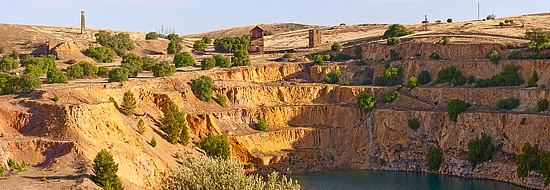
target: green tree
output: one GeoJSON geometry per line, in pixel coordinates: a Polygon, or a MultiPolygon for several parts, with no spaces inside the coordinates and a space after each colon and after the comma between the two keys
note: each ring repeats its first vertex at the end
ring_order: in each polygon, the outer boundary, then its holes
{"type": "Polygon", "coordinates": [[[420,127],[420,123],[418,118],[413,118],[408,120],[408,125],[411,129],[415,130],[419,128],[420,127]]]}
{"type": "Polygon", "coordinates": [[[110,48],[106,47],[92,47],[94,46],[90,47],[83,52],[83,54],[94,59],[95,61],[103,63],[109,63],[113,62],[113,54],[110,48]]]}
{"type": "Polygon", "coordinates": [[[216,66],[216,62],[214,58],[213,58],[207,57],[209,58],[204,58],[201,62],[201,70],[209,70],[215,67],[216,66]]]}
{"type": "Polygon", "coordinates": [[[182,52],[175,55],[174,58],[173,62],[174,62],[176,68],[182,67],[195,66],[196,64],[194,60],[190,54],[186,52],[182,52]]]}
{"type": "Polygon", "coordinates": [[[120,82],[127,81],[128,79],[128,70],[125,68],[113,68],[109,73],[109,77],[108,82],[120,82]]]}
{"type": "Polygon", "coordinates": [[[168,37],[168,38],[170,41],[167,49],[167,53],[170,54],[175,54],[180,53],[183,48],[183,46],[181,44],[182,40],[181,39],[178,35],[174,34],[170,34],[168,37]]]}
{"type": "Polygon", "coordinates": [[[19,67],[19,63],[15,60],[8,56],[4,56],[0,61],[0,70],[4,72],[11,69],[15,69],[19,67]]]}
{"type": "Polygon", "coordinates": [[[133,78],[137,77],[138,73],[142,71],[143,60],[142,57],[140,57],[132,53],[129,53],[122,56],[122,58],[121,67],[127,69],[129,73],[129,77],[133,78]]]}
{"type": "Polygon", "coordinates": [[[81,65],[76,64],[74,65],[70,65],[72,66],[67,67],[66,72],[67,76],[72,79],[83,78],[84,76],[84,72],[82,67],[79,66],[81,65]]]}
{"type": "Polygon", "coordinates": [[[376,97],[365,92],[360,94],[359,94],[357,102],[358,108],[365,112],[369,112],[373,110],[375,105],[376,99],[376,97]]]}
{"type": "Polygon", "coordinates": [[[152,147],[156,147],[157,146],[157,142],[155,138],[153,136],[150,142],[150,144],[152,147]]]}
{"type": "Polygon", "coordinates": [[[481,87],[500,86],[516,86],[524,83],[524,81],[518,73],[519,68],[516,66],[512,64],[507,64],[509,65],[505,65],[502,72],[488,79],[476,79],[475,86],[476,87],[481,87]]]}
{"type": "Polygon", "coordinates": [[[58,69],[57,68],[55,69],[49,69],[47,73],[47,79],[48,83],[52,84],[55,83],[68,83],[67,78],[67,76],[62,72],[58,69]]]}
{"type": "Polygon", "coordinates": [[[398,24],[393,24],[389,26],[389,27],[384,33],[383,38],[386,39],[390,37],[399,37],[407,35],[413,34],[413,32],[407,29],[402,25],[398,24]]]}
{"type": "Polygon", "coordinates": [[[123,102],[121,106],[122,108],[122,112],[126,115],[132,115],[134,112],[137,105],[136,101],[132,92],[128,90],[124,93],[123,102]]]}
{"type": "Polygon", "coordinates": [[[492,63],[497,64],[498,64],[499,60],[500,60],[500,56],[499,52],[495,50],[491,50],[486,56],[486,58],[490,60],[492,63]]]}
{"type": "Polygon", "coordinates": [[[447,21],[447,23],[452,23],[453,21],[453,19],[452,18],[448,18],[447,21]]]}
{"type": "Polygon", "coordinates": [[[354,49],[354,58],[357,59],[362,59],[362,50],[361,46],[355,46],[354,49]]]}
{"type": "Polygon", "coordinates": [[[245,36],[239,37],[230,37],[218,38],[214,40],[214,42],[215,52],[222,53],[234,52],[238,50],[247,51],[250,49],[250,36],[246,35],[245,36]]]}
{"type": "Polygon", "coordinates": [[[530,41],[529,46],[534,48],[536,52],[540,52],[543,49],[550,48],[550,31],[542,29],[543,28],[532,28],[534,29],[527,30],[526,33],[526,38],[530,41]]]}
{"type": "Polygon", "coordinates": [[[342,44],[341,46],[338,42],[334,42],[331,47],[331,50],[334,51],[340,51],[342,48],[342,44]]]}
{"type": "Polygon", "coordinates": [[[418,86],[418,81],[416,77],[412,76],[409,79],[407,86],[407,88],[412,89],[418,86]]]}
{"type": "Polygon", "coordinates": [[[175,66],[171,65],[167,62],[165,61],[161,61],[163,62],[158,63],[152,67],[153,76],[156,77],[161,77],[170,76],[174,74],[175,72],[175,66]]]}
{"type": "Polygon", "coordinates": [[[520,105],[519,99],[512,97],[511,98],[507,98],[499,100],[497,104],[497,110],[510,110],[516,108],[520,105]]]}
{"type": "Polygon", "coordinates": [[[192,80],[192,89],[196,96],[201,100],[207,102],[211,100],[212,93],[214,86],[211,78],[207,76],[200,76],[202,77],[192,80]]]}
{"type": "Polygon", "coordinates": [[[19,92],[20,89],[19,88],[18,84],[20,79],[18,76],[12,75],[5,73],[1,73],[0,71],[0,94],[4,95],[5,94],[10,94],[19,92]]]}
{"type": "Polygon", "coordinates": [[[106,190],[116,190],[123,189],[122,184],[120,180],[117,175],[118,169],[118,165],[115,161],[111,153],[107,149],[102,149],[96,156],[94,160],[93,167],[93,171],[94,175],[91,176],[92,180],[99,186],[106,190]]]}
{"type": "Polygon", "coordinates": [[[387,44],[389,45],[393,45],[400,44],[401,42],[401,40],[397,37],[388,37],[387,40],[387,44]]]}
{"type": "Polygon", "coordinates": [[[193,50],[195,50],[197,52],[203,52],[205,51],[207,46],[205,42],[201,40],[198,40],[194,42],[193,46],[193,50]]]}
{"type": "Polygon", "coordinates": [[[466,77],[463,76],[461,72],[456,69],[456,67],[452,66],[445,68],[440,70],[437,74],[436,84],[447,83],[449,83],[456,86],[460,86],[464,85],[467,81],[466,77]]]}
{"type": "Polygon", "coordinates": [[[388,90],[382,94],[382,99],[384,103],[391,103],[397,99],[398,93],[394,90],[388,89],[390,90],[388,90]]]}
{"type": "Polygon", "coordinates": [[[216,94],[216,101],[220,106],[225,107],[226,107],[227,99],[227,98],[224,94],[218,93],[220,94],[216,94]]]}
{"type": "Polygon", "coordinates": [[[31,74],[23,74],[20,79],[19,82],[19,87],[22,93],[27,93],[34,90],[35,89],[41,88],[42,82],[39,78],[38,76],[31,74]]]}
{"type": "Polygon", "coordinates": [[[283,58],[285,58],[289,59],[293,58],[294,55],[291,53],[284,53],[283,58]]]}
{"type": "Polygon", "coordinates": [[[390,64],[391,65],[386,65],[386,68],[383,76],[379,76],[374,78],[374,84],[378,86],[387,86],[398,85],[402,83],[402,69],[399,67],[394,66],[390,64]]]}
{"type": "Polygon", "coordinates": [[[180,112],[179,108],[174,102],[170,101],[163,110],[164,116],[161,122],[162,124],[161,130],[165,132],[167,137],[168,142],[175,144],[179,142],[183,144],[187,144],[189,139],[188,134],[186,121],[186,117],[184,112],[180,112]]]}
{"type": "Polygon", "coordinates": [[[448,37],[443,37],[442,40],[442,44],[445,46],[449,45],[451,42],[450,38],[448,37]]]}
{"type": "Polygon", "coordinates": [[[421,71],[418,77],[418,83],[422,85],[426,84],[430,82],[431,82],[431,77],[430,73],[426,70],[422,71],[421,71]]]}
{"type": "Polygon", "coordinates": [[[15,49],[13,49],[12,54],[12,58],[16,60],[20,59],[19,58],[19,55],[17,50],[15,49]]]}
{"type": "Polygon", "coordinates": [[[209,44],[212,43],[212,39],[211,39],[208,37],[202,37],[202,39],[201,39],[205,44],[209,44]]]}
{"type": "Polygon", "coordinates": [[[146,34],[145,39],[148,40],[157,40],[158,38],[158,34],[155,32],[150,32],[146,34]]]}
{"type": "Polygon", "coordinates": [[[492,156],[494,150],[494,146],[491,141],[491,137],[487,136],[486,134],[482,133],[482,135],[481,139],[478,138],[470,140],[468,143],[468,161],[472,166],[474,169],[477,165],[490,160],[492,156]]]}
{"type": "Polygon", "coordinates": [[[146,131],[144,124],[144,120],[140,118],[137,125],[138,131],[138,133],[142,135],[143,133],[144,135],[145,129],[146,131]]]}
{"type": "Polygon", "coordinates": [[[467,105],[465,101],[455,98],[451,98],[447,105],[447,110],[449,117],[450,120],[456,122],[459,114],[465,112],[467,108],[467,105]]]}
{"type": "Polygon", "coordinates": [[[98,70],[96,74],[96,75],[100,77],[108,77],[109,73],[109,68],[105,66],[101,66],[97,68],[99,69],[98,70]]]}
{"type": "Polygon", "coordinates": [[[247,50],[236,50],[234,53],[232,58],[231,59],[232,66],[245,66],[250,65],[250,61],[247,50]]]}
{"type": "Polygon", "coordinates": [[[258,122],[255,124],[256,130],[263,131],[267,131],[267,122],[265,118],[258,118],[258,122]]]}
{"type": "Polygon", "coordinates": [[[324,81],[330,84],[338,84],[340,80],[341,73],[340,70],[335,70],[330,72],[325,76],[324,81]]]}
{"type": "Polygon", "coordinates": [[[157,64],[157,62],[154,58],[146,56],[142,57],[143,62],[142,67],[143,70],[148,71],[152,71],[152,67],[157,64]]]}
{"type": "Polygon", "coordinates": [[[528,87],[537,87],[538,75],[536,71],[533,71],[532,76],[528,79],[527,86],[528,87]]]}
{"type": "Polygon", "coordinates": [[[118,56],[122,56],[122,55],[126,54],[126,51],[132,50],[135,48],[134,43],[131,39],[129,34],[125,33],[118,33],[113,35],[112,36],[110,32],[103,31],[105,30],[100,30],[99,32],[95,34],[96,40],[98,43],[105,47],[107,47],[114,51],[118,56]]]}
{"type": "Polygon", "coordinates": [[[197,146],[205,151],[207,155],[214,158],[229,159],[231,154],[229,145],[228,140],[226,135],[211,135],[206,137],[197,144],[197,146]]]}
{"type": "Polygon", "coordinates": [[[231,67],[231,59],[227,57],[225,57],[221,55],[216,55],[212,58],[214,58],[216,62],[216,66],[222,67],[223,68],[227,68],[231,67]]]}
{"type": "Polygon", "coordinates": [[[542,99],[538,101],[537,104],[537,111],[540,112],[546,111],[548,110],[549,102],[547,99],[542,99]]]}
{"type": "Polygon", "coordinates": [[[430,149],[427,155],[428,167],[430,170],[434,170],[435,171],[439,169],[441,164],[442,164],[443,154],[442,149],[439,147],[434,147],[430,149]]]}
{"type": "Polygon", "coordinates": [[[429,55],[430,59],[436,60],[439,60],[440,58],[439,54],[435,51],[434,50],[430,56],[429,55]]]}

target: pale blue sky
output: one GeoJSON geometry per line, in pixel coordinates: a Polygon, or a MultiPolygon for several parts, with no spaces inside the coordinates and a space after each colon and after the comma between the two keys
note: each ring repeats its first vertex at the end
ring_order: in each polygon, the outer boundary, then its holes
{"type": "Polygon", "coordinates": [[[349,24],[374,23],[400,23],[404,24],[421,23],[426,13],[431,22],[439,19],[444,21],[448,18],[458,21],[472,20],[477,18],[477,2],[481,3],[481,17],[491,14],[501,17],[533,13],[550,12],[550,0],[410,0],[259,0],[255,1],[249,0],[2,0],[0,8],[0,23],[66,26],[79,27],[80,11],[85,9],[87,17],[87,27],[144,32],[155,31],[162,26],[175,28],[176,32],[181,35],[202,32],[236,26],[266,23],[277,23],[286,22],[321,25],[337,25],[342,22],[349,24]]]}

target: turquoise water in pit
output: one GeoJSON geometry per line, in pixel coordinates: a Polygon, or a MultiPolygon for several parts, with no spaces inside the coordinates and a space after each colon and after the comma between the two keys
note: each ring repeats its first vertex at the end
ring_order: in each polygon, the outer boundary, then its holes
{"type": "Polygon", "coordinates": [[[527,189],[508,183],[490,180],[470,179],[457,177],[431,174],[414,172],[396,172],[382,171],[360,170],[337,170],[328,172],[290,175],[291,178],[298,181],[302,188],[306,190],[331,190],[335,189],[342,190],[523,190],[527,189]]]}

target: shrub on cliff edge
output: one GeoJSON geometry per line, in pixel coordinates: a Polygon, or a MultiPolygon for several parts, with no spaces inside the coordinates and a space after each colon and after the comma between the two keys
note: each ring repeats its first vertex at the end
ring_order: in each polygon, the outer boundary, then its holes
{"type": "Polygon", "coordinates": [[[459,114],[465,112],[467,108],[466,102],[462,100],[455,98],[451,98],[447,105],[447,110],[449,117],[450,120],[456,122],[459,114]]]}
{"type": "Polygon", "coordinates": [[[365,112],[369,112],[373,110],[375,105],[376,99],[376,97],[365,92],[360,94],[359,94],[357,102],[358,108],[365,112]]]}
{"type": "Polygon", "coordinates": [[[93,171],[92,180],[99,186],[107,190],[116,190],[123,189],[122,184],[116,173],[117,173],[118,169],[118,164],[116,164],[112,155],[108,150],[102,149],[96,156],[94,160],[93,167],[93,171]]]}
{"type": "Polygon", "coordinates": [[[434,170],[435,171],[439,169],[442,162],[443,154],[442,149],[439,147],[434,147],[430,149],[427,155],[428,167],[430,170],[434,170]]]}
{"type": "Polygon", "coordinates": [[[481,139],[478,138],[470,140],[468,143],[468,161],[472,166],[474,169],[477,165],[487,161],[491,159],[494,150],[494,146],[491,141],[491,137],[487,136],[486,134],[482,133],[482,135],[481,139]]]}

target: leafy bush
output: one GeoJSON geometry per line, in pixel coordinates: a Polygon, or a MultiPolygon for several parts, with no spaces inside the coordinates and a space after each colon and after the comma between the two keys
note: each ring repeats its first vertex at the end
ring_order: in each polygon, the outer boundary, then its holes
{"type": "Polygon", "coordinates": [[[163,110],[164,116],[161,121],[162,125],[161,130],[165,132],[166,134],[167,141],[173,144],[175,144],[179,142],[183,144],[187,144],[189,139],[188,134],[186,121],[186,117],[184,112],[180,112],[179,108],[174,102],[170,101],[163,110]]]}
{"type": "Polygon", "coordinates": [[[439,20],[434,21],[437,23],[441,23],[443,21],[439,20]]]}
{"type": "Polygon", "coordinates": [[[321,55],[314,55],[313,59],[315,60],[313,60],[316,64],[320,65],[324,65],[324,63],[323,56],[321,55]]]}
{"type": "Polygon", "coordinates": [[[383,76],[375,77],[374,80],[374,84],[378,86],[390,86],[397,85],[402,83],[401,79],[402,77],[402,69],[399,67],[398,67],[391,65],[386,65],[386,68],[385,73],[383,76]]]}
{"type": "Polygon", "coordinates": [[[197,159],[189,159],[183,163],[183,167],[170,173],[164,178],[162,180],[162,189],[195,189],[198,187],[205,189],[230,190],[235,189],[253,189],[264,190],[275,189],[298,190],[300,189],[300,185],[295,181],[287,179],[286,176],[280,176],[275,172],[271,174],[265,179],[264,179],[258,175],[248,175],[244,170],[241,163],[237,160],[209,158],[201,158],[197,159]]]}
{"type": "Polygon", "coordinates": [[[440,58],[439,54],[435,51],[434,50],[430,56],[429,55],[430,59],[432,59],[436,60],[440,59],[440,58]]]}
{"type": "Polygon", "coordinates": [[[527,31],[526,32],[526,38],[530,40],[529,47],[533,47],[534,48],[536,52],[540,52],[543,49],[550,48],[550,31],[540,28],[534,28],[527,31]]]}
{"type": "Polygon", "coordinates": [[[132,115],[134,112],[137,105],[136,101],[132,92],[128,90],[124,93],[123,102],[121,106],[122,108],[122,112],[126,115],[132,115]]]}
{"type": "Polygon", "coordinates": [[[5,94],[9,94],[21,92],[18,84],[20,79],[18,76],[12,75],[5,73],[1,73],[0,71],[0,94],[4,95],[5,94]]]}
{"type": "Polygon", "coordinates": [[[235,50],[234,54],[233,52],[233,56],[231,59],[232,66],[245,66],[250,65],[250,60],[248,55],[248,51],[246,50],[235,50]]]}
{"type": "Polygon", "coordinates": [[[8,166],[14,170],[18,171],[19,172],[27,171],[26,170],[27,163],[23,160],[21,164],[17,164],[16,161],[10,158],[8,161],[8,166]]]}
{"type": "Polygon", "coordinates": [[[467,83],[470,84],[474,84],[476,80],[475,76],[471,75],[470,75],[467,80],[467,83]]]}
{"type": "Polygon", "coordinates": [[[113,68],[109,73],[109,77],[108,82],[120,82],[127,81],[128,79],[128,70],[125,68],[113,68]]]}
{"type": "Polygon", "coordinates": [[[489,52],[486,56],[486,58],[490,60],[492,63],[497,64],[498,64],[498,63],[500,59],[500,54],[495,50],[491,50],[491,52],[489,52]]]}
{"type": "Polygon", "coordinates": [[[173,62],[174,62],[176,68],[182,67],[195,66],[196,64],[194,60],[190,54],[186,52],[182,52],[175,55],[174,58],[173,62]]]}
{"type": "Polygon", "coordinates": [[[155,64],[152,68],[153,76],[156,77],[161,77],[170,76],[174,74],[175,72],[175,66],[171,65],[167,62],[166,61],[162,61],[162,62],[155,64]]]}
{"type": "Polygon", "coordinates": [[[466,79],[462,74],[461,72],[456,69],[456,67],[452,66],[445,68],[440,70],[437,74],[438,77],[436,81],[436,84],[447,83],[447,82],[453,84],[451,85],[461,86],[465,84],[466,83],[466,79]]]}
{"type": "Polygon", "coordinates": [[[255,124],[256,130],[263,131],[267,131],[267,122],[265,118],[258,118],[258,122],[255,124]]]}
{"type": "Polygon", "coordinates": [[[387,39],[387,44],[389,45],[393,45],[400,44],[401,42],[401,40],[397,37],[390,37],[388,38],[387,39]]]}
{"type": "Polygon", "coordinates": [[[214,58],[204,58],[201,62],[201,70],[208,70],[214,68],[216,66],[216,62],[214,58]]]}
{"type": "Polygon", "coordinates": [[[447,105],[447,110],[449,117],[450,121],[452,121],[456,122],[459,114],[465,112],[467,108],[467,105],[465,101],[455,98],[451,98],[447,105]]]}
{"type": "Polygon", "coordinates": [[[508,58],[508,59],[512,60],[517,59],[525,59],[525,58],[521,53],[519,50],[511,50],[509,55],[508,58]]]}
{"type": "Polygon", "coordinates": [[[157,142],[155,138],[153,136],[150,142],[150,144],[152,147],[156,147],[157,146],[157,142]]]}
{"type": "Polygon", "coordinates": [[[227,68],[231,67],[231,59],[227,57],[225,57],[221,55],[216,55],[212,58],[214,58],[216,62],[216,66],[222,67],[223,68],[227,68]]]}
{"type": "Polygon", "coordinates": [[[468,161],[472,166],[474,169],[477,165],[487,161],[491,159],[494,150],[494,146],[491,141],[491,137],[487,136],[486,134],[482,133],[482,135],[481,139],[478,138],[470,140],[468,143],[468,161]]]}
{"type": "Polygon", "coordinates": [[[202,40],[198,40],[194,42],[193,46],[193,50],[195,50],[197,52],[203,52],[205,51],[207,46],[205,42],[201,39],[202,40]]]}
{"type": "Polygon", "coordinates": [[[3,173],[4,173],[6,168],[4,166],[0,166],[0,179],[2,177],[3,173]]]}
{"type": "Polygon", "coordinates": [[[287,58],[288,59],[293,58],[293,54],[291,53],[285,53],[283,56],[283,58],[287,58]]]}
{"type": "Polygon", "coordinates": [[[158,34],[155,32],[150,32],[146,34],[145,39],[148,40],[157,40],[158,38],[158,34]]]}
{"type": "Polygon", "coordinates": [[[452,18],[448,18],[447,21],[447,23],[452,23],[453,21],[453,19],[452,18]]]}
{"type": "Polygon", "coordinates": [[[56,68],[54,69],[49,69],[47,73],[47,80],[49,84],[60,83],[68,83],[67,78],[67,76],[62,72],[58,69],[56,68]]]}
{"type": "Polygon", "coordinates": [[[346,60],[350,60],[351,58],[351,56],[347,54],[343,53],[341,53],[336,56],[331,57],[331,61],[336,61],[341,62],[346,60]]]}
{"type": "Polygon", "coordinates": [[[129,53],[122,56],[122,58],[121,67],[127,69],[129,73],[129,77],[133,78],[137,77],[138,73],[142,71],[143,69],[142,70],[143,59],[140,57],[132,53],[129,53]]]}
{"type": "Polygon", "coordinates": [[[170,54],[176,54],[180,52],[183,48],[183,46],[181,44],[182,40],[178,35],[174,34],[171,34],[167,36],[170,41],[167,49],[167,53],[170,54]]]}
{"type": "Polygon", "coordinates": [[[83,61],[79,62],[79,63],[69,66],[66,71],[68,77],[71,78],[81,78],[96,77],[98,70],[98,68],[91,64],[91,63],[83,61]]]}
{"type": "Polygon", "coordinates": [[[58,102],[59,100],[59,96],[56,94],[55,93],[53,100],[54,102],[58,102]]]}
{"type": "Polygon", "coordinates": [[[95,34],[96,39],[96,43],[97,42],[103,46],[108,47],[112,50],[119,56],[126,54],[126,51],[132,50],[136,47],[134,47],[134,43],[131,39],[128,33],[120,33],[113,35],[112,36],[110,32],[108,32],[101,30],[99,32],[95,34]]]}
{"type": "Polygon", "coordinates": [[[214,40],[214,42],[215,52],[224,53],[233,52],[238,50],[247,51],[250,49],[250,37],[246,35],[245,36],[239,37],[230,37],[218,38],[214,40]]]}
{"type": "Polygon", "coordinates": [[[362,59],[362,50],[361,46],[355,46],[354,49],[354,58],[357,59],[362,59]]]}
{"type": "Polygon", "coordinates": [[[18,58],[19,60],[19,55],[17,50],[15,49],[13,49],[12,54],[12,58],[17,60],[18,58]]]}
{"type": "Polygon", "coordinates": [[[441,148],[439,147],[434,147],[430,149],[427,155],[428,167],[430,170],[434,170],[435,171],[439,169],[441,164],[442,164],[443,153],[441,148]]]}
{"type": "Polygon", "coordinates": [[[408,120],[408,125],[411,129],[415,130],[419,128],[420,127],[420,123],[418,118],[413,118],[408,120]]]}
{"type": "Polygon", "coordinates": [[[386,92],[382,94],[382,99],[384,103],[391,103],[397,99],[398,93],[394,90],[387,90],[386,92]]]}
{"type": "Polygon", "coordinates": [[[522,154],[517,155],[516,159],[516,163],[518,167],[517,172],[518,177],[522,178],[527,177],[530,171],[536,171],[544,176],[545,180],[544,183],[546,187],[550,182],[550,151],[546,151],[542,149],[539,149],[538,145],[533,146],[529,143],[525,143],[522,149],[522,154]]]}
{"type": "Polygon", "coordinates": [[[201,39],[205,44],[209,44],[212,43],[212,39],[211,39],[208,37],[202,37],[202,39],[201,39]]]}
{"type": "Polygon", "coordinates": [[[532,52],[526,55],[528,56],[525,56],[525,59],[546,59],[550,58],[550,55],[549,54],[545,54],[542,52],[532,52]]]}
{"type": "Polygon", "coordinates": [[[145,57],[142,57],[143,64],[142,65],[142,69],[146,71],[152,71],[152,67],[157,64],[157,61],[153,58],[147,56],[143,56],[145,57]]]}
{"type": "Polygon", "coordinates": [[[442,40],[442,44],[445,46],[449,45],[451,42],[450,38],[446,37],[443,37],[442,40]]]}
{"type": "Polygon", "coordinates": [[[99,186],[105,189],[119,190],[123,189],[122,184],[120,180],[117,175],[118,168],[118,164],[116,164],[114,159],[111,153],[107,149],[102,149],[96,156],[94,160],[93,167],[93,173],[94,173],[91,177],[94,182],[99,186]]]}
{"type": "Polygon", "coordinates": [[[268,36],[273,35],[273,32],[267,30],[266,29],[263,33],[264,36],[268,36]]]}
{"type": "Polygon", "coordinates": [[[212,92],[214,86],[211,78],[207,76],[200,76],[202,77],[192,80],[192,89],[195,94],[200,100],[205,101],[207,102],[211,100],[212,92]]]}
{"type": "Polygon", "coordinates": [[[5,72],[6,71],[11,69],[15,69],[19,67],[19,63],[15,60],[8,56],[4,56],[0,61],[0,70],[5,72]]]}
{"type": "Polygon", "coordinates": [[[341,46],[338,42],[334,42],[331,47],[331,50],[334,51],[340,51],[342,48],[342,44],[341,46]]]}
{"type": "Polygon", "coordinates": [[[104,66],[100,66],[99,68],[98,66],[98,70],[96,75],[100,77],[108,77],[109,73],[109,68],[104,66]]]}
{"type": "Polygon", "coordinates": [[[225,107],[226,107],[227,99],[227,98],[224,94],[218,93],[220,94],[216,94],[216,101],[220,106],[225,107]]]}
{"type": "Polygon", "coordinates": [[[418,86],[418,81],[416,77],[412,76],[409,79],[407,86],[407,88],[412,89],[418,86]]]}
{"type": "Polygon", "coordinates": [[[338,84],[340,80],[341,73],[340,70],[335,70],[330,72],[325,76],[324,81],[330,84],[338,84]]]}
{"type": "Polygon", "coordinates": [[[389,27],[384,33],[383,38],[386,39],[390,37],[399,37],[407,35],[413,34],[413,32],[407,29],[402,25],[398,24],[393,24],[389,26],[389,27]]]}
{"type": "Polygon", "coordinates": [[[426,84],[430,82],[431,82],[431,77],[430,73],[426,70],[422,71],[421,71],[418,77],[418,83],[422,85],[426,84]]]}
{"type": "Polygon", "coordinates": [[[56,66],[55,62],[56,56],[54,55],[47,55],[45,56],[43,55],[39,57],[34,57],[30,55],[26,55],[21,61],[20,60],[21,66],[27,67],[25,69],[25,73],[30,74],[34,74],[38,76],[41,76],[45,74],[49,69],[53,69],[57,67],[56,66]]]}
{"type": "Polygon", "coordinates": [[[538,75],[536,71],[533,71],[532,76],[528,79],[527,86],[528,87],[537,87],[538,75]]]}
{"type": "Polygon", "coordinates": [[[358,108],[365,112],[369,112],[373,110],[376,102],[376,97],[365,92],[366,93],[363,93],[359,94],[357,102],[358,108]]]}
{"type": "Polygon", "coordinates": [[[505,65],[502,72],[488,79],[476,79],[475,86],[476,87],[483,87],[502,86],[516,86],[524,83],[524,80],[519,76],[518,71],[518,67],[512,64],[507,64],[509,65],[505,65]]]}
{"type": "Polygon", "coordinates": [[[487,16],[486,19],[487,20],[493,20],[497,17],[493,14],[491,14],[487,16]]]}
{"type": "Polygon", "coordinates": [[[142,133],[143,135],[146,129],[145,128],[143,119],[139,118],[141,119],[139,120],[137,126],[138,129],[138,133],[142,135],[142,133]]]}
{"type": "Polygon", "coordinates": [[[82,67],[79,66],[81,65],[76,64],[74,65],[70,65],[72,66],[67,67],[66,72],[67,76],[72,79],[79,78],[83,78],[84,76],[84,72],[82,67]]]}
{"type": "Polygon", "coordinates": [[[538,101],[537,104],[537,111],[540,112],[546,111],[548,110],[549,102],[547,99],[542,99],[538,101]]]}
{"type": "Polygon", "coordinates": [[[205,151],[207,155],[214,158],[229,159],[231,154],[230,149],[228,142],[227,136],[225,135],[211,135],[206,137],[197,144],[197,146],[205,151]]]}
{"type": "Polygon", "coordinates": [[[511,98],[507,98],[499,100],[497,104],[497,110],[510,110],[516,108],[520,105],[519,99],[512,97],[511,98]]]}
{"type": "Polygon", "coordinates": [[[27,93],[34,90],[35,89],[41,88],[42,82],[39,78],[38,76],[31,74],[23,74],[19,80],[18,82],[19,84],[20,91],[23,93],[27,93]]]}
{"type": "Polygon", "coordinates": [[[89,57],[94,59],[95,61],[103,63],[109,63],[113,62],[113,54],[109,48],[105,47],[90,47],[84,51],[83,54],[89,57]]]}

